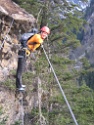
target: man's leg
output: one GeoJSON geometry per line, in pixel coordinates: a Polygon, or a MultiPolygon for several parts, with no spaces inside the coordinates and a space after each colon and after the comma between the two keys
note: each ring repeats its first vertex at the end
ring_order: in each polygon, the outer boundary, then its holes
{"type": "Polygon", "coordinates": [[[26,62],[25,53],[25,51],[23,50],[19,50],[18,55],[18,64],[16,76],[16,88],[21,88],[22,86],[22,74],[24,70],[26,62]]]}

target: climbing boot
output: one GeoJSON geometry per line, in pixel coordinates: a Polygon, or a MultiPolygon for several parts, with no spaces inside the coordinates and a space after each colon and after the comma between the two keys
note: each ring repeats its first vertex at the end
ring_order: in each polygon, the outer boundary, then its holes
{"type": "Polygon", "coordinates": [[[22,86],[21,84],[22,88],[25,88],[27,86],[22,84],[22,86]]]}
{"type": "Polygon", "coordinates": [[[26,90],[22,87],[18,88],[18,91],[24,91],[26,90]]]}

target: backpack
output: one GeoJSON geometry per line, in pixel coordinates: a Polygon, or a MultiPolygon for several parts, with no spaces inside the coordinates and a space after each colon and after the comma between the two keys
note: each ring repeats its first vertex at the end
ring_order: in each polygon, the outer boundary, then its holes
{"type": "Polygon", "coordinates": [[[35,28],[33,28],[31,32],[28,32],[21,35],[20,42],[22,47],[27,47],[27,42],[33,35],[34,37],[34,34],[38,33],[38,30],[35,28]]]}

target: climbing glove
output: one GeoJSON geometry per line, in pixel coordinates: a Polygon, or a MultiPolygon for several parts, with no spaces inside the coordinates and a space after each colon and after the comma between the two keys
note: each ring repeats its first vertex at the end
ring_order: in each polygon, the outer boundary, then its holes
{"type": "Polygon", "coordinates": [[[30,54],[30,52],[27,48],[26,50],[26,56],[29,56],[30,54]]]}
{"type": "Polygon", "coordinates": [[[22,49],[25,50],[26,57],[27,56],[31,55],[30,54],[30,50],[26,49],[28,48],[24,48],[22,49]]]}

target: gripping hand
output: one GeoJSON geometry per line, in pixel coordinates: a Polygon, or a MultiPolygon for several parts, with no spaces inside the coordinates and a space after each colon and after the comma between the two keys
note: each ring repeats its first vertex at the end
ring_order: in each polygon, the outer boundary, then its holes
{"type": "Polygon", "coordinates": [[[26,48],[23,48],[25,51],[26,56],[29,56],[30,55],[30,51],[26,48]]]}
{"type": "Polygon", "coordinates": [[[26,56],[29,56],[30,54],[30,52],[27,48],[26,50],[26,56]]]}

